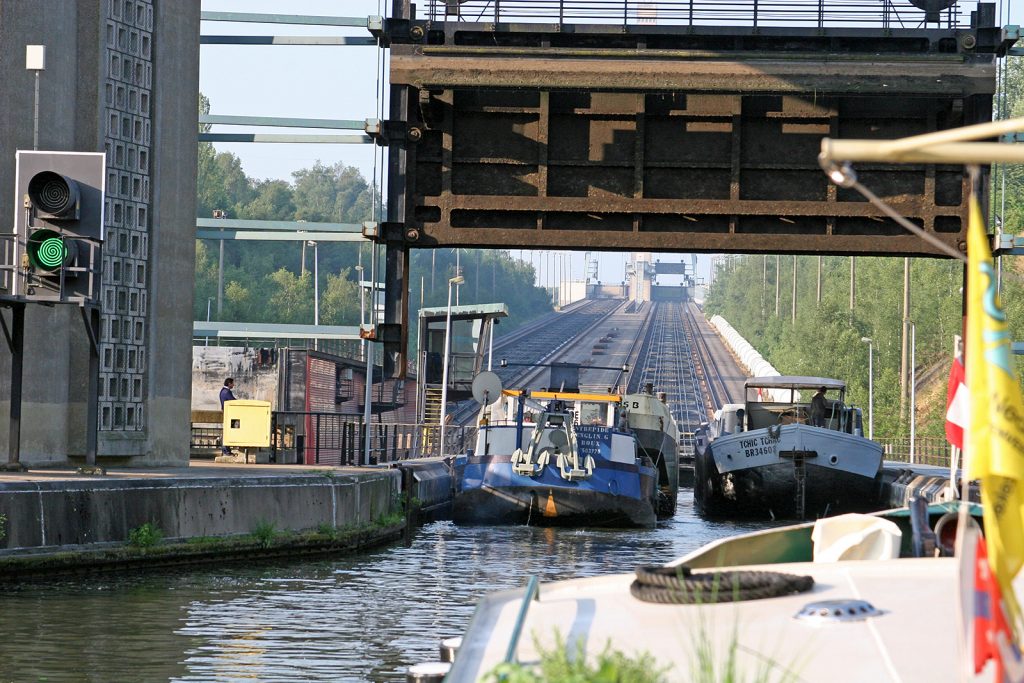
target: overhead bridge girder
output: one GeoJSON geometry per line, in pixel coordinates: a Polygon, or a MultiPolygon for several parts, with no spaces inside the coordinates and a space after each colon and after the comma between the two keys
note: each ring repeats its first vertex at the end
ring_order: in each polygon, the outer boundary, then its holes
{"type": "MultiPolygon", "coordinates": [[[[817,164],[822,137],[890,139],[990,120],[998,53],[1006,48],[991,27],[950,30],[737,28],[694,26],[583,26],[479,24],[433,21],[405,43],[391,36],[391,83],[409,93],[409,128],[416,131],[401,179],[407,183],[407,226],[415,229],[415,246],[539,247],[652,251],[939,255],[935,248],[908,233],[853,191],[833,186],[817,164]]],[[[967,186],[961,166],[857,164],[860,180],[905,216],[956,249],[965,244],[967,186]]]]}
{"type": "Polygon", "coordinates": [[[685,286],[673,286],[655,285],[651,287],[651,301],[673,301],[684,302],[689,300],[692,296],[692,289],[685,286]]]}
{"type": "Polygon", "coordinates": [[[692,269],[689,264],[681,262],[663,263],[659,261],[654,264],[654,271],[656,275],[693,275],[692,269]]]}

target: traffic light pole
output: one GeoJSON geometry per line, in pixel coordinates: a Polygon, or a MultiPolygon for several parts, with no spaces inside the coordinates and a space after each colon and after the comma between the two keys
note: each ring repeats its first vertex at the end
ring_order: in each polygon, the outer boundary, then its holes
{"type": "Polygon", "coordinates": [[[26,469],[20,462],[20,430],[21,422],[24,337],[25,303],[19,302],[11,302],[9,306],[12,312],[12,322],[9,331],[4,321],[4,331],[11,353],[9,428],[9,452],[8,462],[1,467],[8,471],[22,471],[26,469]]]}
{"type": "Polygon", "coordinates": [[[96,464],[98,433],[99,344],[100,314],[98,306],[85,304],[80,309],[89,339],[89,369],[87,399],[86,465],[79,471],[84,473],[95,474],[105,474],[105,471],[96,464]]]}
{"type": "MultiPolygon", "coordinates": [[[[12,310],[12,319],[9,328],[4,316],[0,315],[0,326],[11,352],[9,429],[8,461],[0,465],[0,470],[11,471],[26,471],[26,467],[20,463],[20,434],[22,406],[22,385],[23,375],[25,302],[9,301],[4,305],[12,310]]],[[[99,335],[100,323],[100,313],[97,305],[83,304],[80,309],[89,339],[89,360],[87,400],[86,463],[79,471],[86,474],[105,474],[105,470],[96,464],[98,437],[99,335]]]]}

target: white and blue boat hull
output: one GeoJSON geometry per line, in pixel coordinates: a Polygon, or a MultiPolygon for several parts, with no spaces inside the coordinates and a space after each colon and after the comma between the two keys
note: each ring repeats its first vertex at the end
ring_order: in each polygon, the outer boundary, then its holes
{"type": "MultiPolygon", "coordinates": [[[[581,450],[593,459],[593,471],[589,477],[573,481],[567,480],[553,461],[531,476],[516,472],[510,452],[478,455],[470,453],[455,460],[456,488],[452,515],[456,522],[476,524],[522,524],[557,526],[654,527],[657,520],[658,490],[658,470],[645,458],[631,455],[629,463],[611,457],[612,429],[603,435],[590,431],[591,437],[581,450]]],[[[619,438],[632,439],[632,435],[616,432],[619,438]]],[[[483,428],[506,431],[509,427],[483,428]]]]}
{"type": "Polygon", "coordinates": [[[883,454],[881,445],[860,436],[801,424],[791,424],[769,429],[752,430],[719,436],[709,444],[699,445],[695,461],[695,500],[705,514],[722,515],[746,514],[801,518],[875,509],[877,500],[878,476],[883,454]]]}

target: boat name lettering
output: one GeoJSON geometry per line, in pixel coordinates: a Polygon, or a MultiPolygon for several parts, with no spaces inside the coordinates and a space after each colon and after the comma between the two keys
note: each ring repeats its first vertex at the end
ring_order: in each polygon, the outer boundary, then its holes
{"type": "Polygon", "coordinates": [[[776,454],[778,446],[778,439],[774,439],[768,436],[762,436],[753,438],[741,439],[739,442],[745,458],[753,458],[776,454]]]}
{"type": "Polygon", "coordinates": [[[760,447],[746,448],[743,451],[746,458],[758,457],[758,456],[774,454],[777,449],[773,446],[758,446],[760,447]]]}
{"type": "Polygon", "coordinates": [[[603,445],[606,448],[610,446],[610,430],[602,426],[589,426],[578,425],[575,429],[576,440],[579,453],[584,456],[600,457],[603,445]]]}
{"type": "Polygon", "coordinates": [[[778,439],[775,439],[768,436],[762,436],[753,438],[743,439],[740,440],[740,446],[744,449],[752,449],[761,446],[769,446],[773,447],[778,443],[778,439]]]}

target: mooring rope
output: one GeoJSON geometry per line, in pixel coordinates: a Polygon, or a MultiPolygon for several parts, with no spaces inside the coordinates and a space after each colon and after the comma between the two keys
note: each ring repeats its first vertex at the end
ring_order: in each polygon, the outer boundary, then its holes
{"type": "Polygon", "coordinates": [[[814,587],[813,577],[766,571],[713,571],[694,573],[687,567],[644,566],[636,569],[636,578],[630,588],[631,595],[642,601],[665,604],[706,604],[754,600],[805,592],[814,587]]]}

